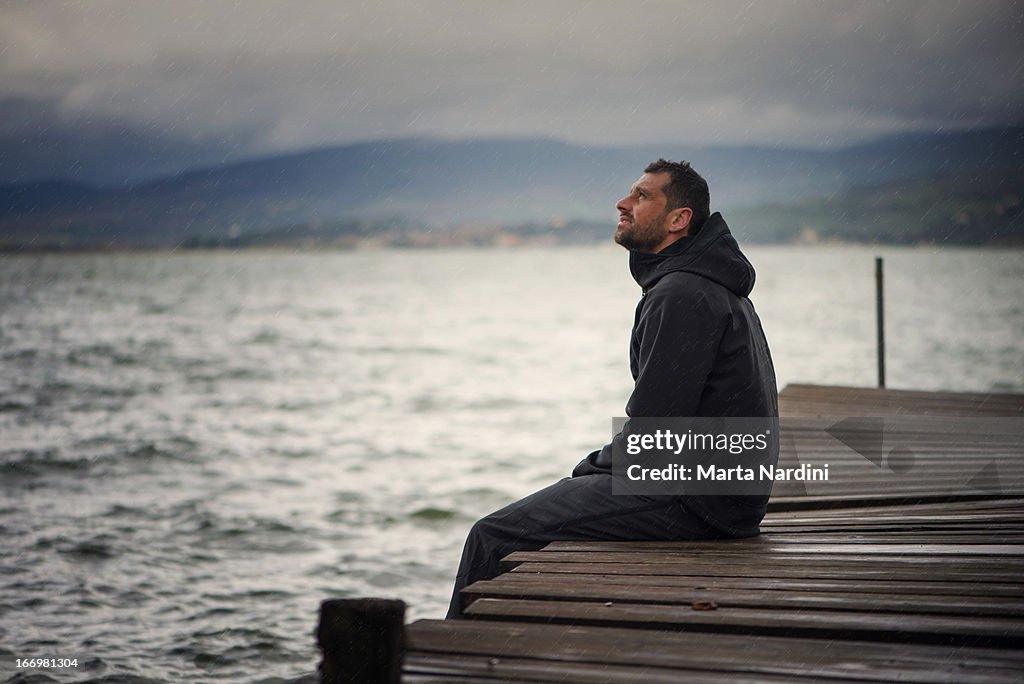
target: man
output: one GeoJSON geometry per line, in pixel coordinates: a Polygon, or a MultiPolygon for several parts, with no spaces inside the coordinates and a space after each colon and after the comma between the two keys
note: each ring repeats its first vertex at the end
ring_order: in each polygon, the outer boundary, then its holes
{"type": "MultiPolygon", "coordinates": [[[[617,205],[619,219],[614,240],[630,251],[629,267],[643,293],[636,310],[630,345],[630,368],[636,384],[625,408],[629,417],[777,417],[777,391],[770,353],[759,320],[748,297],[754,282],[754,271],[736,243],[720,213],[710,214],[708,184],[687,162],[654,161],[617,205]]],[[[569,477],[477,521],[467,538],[448,615],[450,619],[462,616],[459,592],[471,583],[498,575],[500,558],[516,550],[536,550],[556,540],[693,540],[757,535],[768,496],[648,496],[612,493],[612,444],[588,454],[569,477]]]]}

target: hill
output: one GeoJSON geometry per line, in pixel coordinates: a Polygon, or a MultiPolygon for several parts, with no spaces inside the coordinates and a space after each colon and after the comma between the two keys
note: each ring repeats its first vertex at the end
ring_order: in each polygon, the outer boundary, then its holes
{"type": "Polygon", "coordinates": [[[1024,245],[1024,169],[1011,172],[983,172],[968,174],[942,174],[932,177],[858,187],[836,194],[797,202],[768,204],[736,210],[730,216],[739,233],[760,242],[809,242],[836,241],[897,244],[1024,245]]]}
{"type": "Polygon", "coordinates": [[[185,244],[255,243],[269,236],[320,241],[331,234],[372,236],[391,227],[405,235],[429,229],[438,233],[475,226],[520,226],[528,234],[539,226],[574,224],[578,229],[560,235],[582,235],[588,225],[612,226],[615,216],[614,204],[649,161],[660,156],[690,159],[710,182],[714,208],[751,215],[771,212],[748,237],[759,241],[790,239],[807,234],[806,226],[828,237],[847,233],[835,226],[853,220],[870,239],[904,241],[916,233],[887,212],[894,201],[899,210],[943,217],[928,202],[945,203],[949,190],[962,187],[971,197],[956,196],[959,201],[991,201],[991,181],[1001,194],[1020,192],[1024,127],[967,132],[905,135],[834,150],[751,147],[590,147],[543,139],[461,141],[393,140],[304,151],[193,171],[115,191],[61,181],[0,187],[0,247],[170,247],[185,244]],[[858,212],[857,203],[876,196],[877,219],[858,212]],[[884,199],[886,192],[897,192],[898,198],[884,199]]]}

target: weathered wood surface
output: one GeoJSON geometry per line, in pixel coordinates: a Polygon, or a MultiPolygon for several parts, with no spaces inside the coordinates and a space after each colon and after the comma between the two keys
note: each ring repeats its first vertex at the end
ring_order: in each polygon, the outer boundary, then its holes
{"type": "Polygon", "coordinates": [[[443,681],[442,677],[465,674],[487,681],[553,681],[678,682],[682,681],[737,682],[780,681],[945,682],[954,683],[1018,681],[1024,668],[1024,652],[1018,649],[954,648],[893,642],[861,642],[847,639],[813,640],[761,635],[756,637],[695,631],[681,632],[547,624],[505,623],[475,620],[451,622],[425,620],[412,624],[408,631],[410,650],[406,658],[406,681],[443,681]]]}
{"type": "MultiPolygon", "coordinates": [[[[794,395],[790,386],[779,395],[784,410],[805,412],[782,414],[779,466],[793,468],[803,464],[816,469],[828,465],[828,480],[780,480],[773,487],[772,510],[845,505],[849,502],[887,502],[900,504],[968,498],[981,499],[1024,494],[1024,413],[1017,413],[1017,406],[1024,407],[1024,395],[1001,395],[986,406],[986,413],[972,415],[967,407],[981,402],[977,394],[969,401],[948,400],[946,404],[963,412],[956,415],[935,415],[935,393],[902,393],[911,395],[924,394],[928,401],[907,401],[897,414],[886,414],[884,407],[872,407],[866,402],[848,402],[843,412],[827,401],[831,395],[862,392],[845,388],[818,388],[822,401],[809,401],[814,392],[805,386],[795,393],[801,402],[783,402],[783,398],[794,395]]],[[[863,390],[875,395],[881,390],[863,390]]]]}
{"type": "Polygon", "coordinates": [[[830,462],[830,488],[777,486],[759,538],[703,542],[556,542],[539,551],[514,553],[503,561],[503,575],[465,589],[467,621],[420,621],[409,626],[404,681],[413,682],[813,682],[1024,682],[1024,462],[1018,418],[1024,417],[1024,396],[789,386],[781,395],[783,410],[798,420],[783,427],[783,454],[803,463],[830,462]],[[849,416],[885,416],[884,437],[873,462],[825,432],[830,423],[849,416]],[[902,472],[886,459],[898,445],[913,451],[913,467],[902,472]]]}
{"type": "Polygon", "coordinates": [[[1003,393],[959,393],[795,384],[790,384],[780,394],[780,414],[787,416],[861,416],[910,414],[944,416],[1011,416],[1024,417],[1024,395],[1003,393]]]}
{"type": "Polygon", "coordinates": [[[1020,537],[1024,529],[1024,498],[1006,500],[769,514],[761,538],[716,542],[557,542],[540,551],[510,556],[514,570],[466,589],[468,622],[420,621],[409,628],[406,682],[442,681],[457,674],[485,681],[669,682],[674,681],[1020,681],[1024,668],[1024,559],[1020,537]],[[999,520],[997,530],[983,524],[989,517],[999,520]]]}
{"type": "Polygon", "coordinates": [[[942,506],[940,515],[933,505],[830,511],[820,518],[810,514],[769,514],[764,535],[753,539],[695,542],[556,542],[537,552],[517,552],[504,559],[510,572],[466,589],[469,616],[565,623],[830,638],[840,637],[887,641],[895,634],[908,643],[952,644],[1024,647],[1024,499],[997,502],[961,502],[942,506]],[[867,527],[876,516],[890,529],[884,532],[846,532],[851,521],[867,527]],[[1003,528],[991,531],[977,525],[981,513],[1002,516],[1003,528]],[[921,520],[930,522],[931,533],[898,529],[900,511],[910,526],[921,520]],[[692,606],[713,604],[716,610],[696,611],[692,606]]]}

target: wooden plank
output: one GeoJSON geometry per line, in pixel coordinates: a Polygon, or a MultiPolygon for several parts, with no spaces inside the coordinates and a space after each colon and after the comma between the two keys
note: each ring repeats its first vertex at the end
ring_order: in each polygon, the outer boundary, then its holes
{"type": "Polygon", "coordinates": [[[985,597],[1002,597],[1019,600],[1024,594],[1024,586],[1020,582],[999,584],[968,581],[933,581],[923,578],[908,580],[880,579],[805,578],[741,577],[669,575],[602,575],[518,572],[507,572],[492,580],[504,583],[542,581],[562,581],[574,584],[603,586],[615,585],[660,587],[668,591],[683,589],[745,588],[770,590],[781,589],[796,591],[864,593],[886,593],[926,594],[932,596],[985,597]]]}
{"type": "Polygon", "coordinates": [[[837,508],[846,509],[860,505],[867,507],[872,507],[882,504],[892,506],[909,506],[921,504],[941,504],[974,501],[980,502],[998,500],[1010,495],[1019,496],[1020,492],[1015,491],[991,493],[928,493],[907,495],[884,490],[876,493],[793,496],[773,496],[767,506],[768,512],[804,511],[837,508]]]}
{"type": "Polygon", "coordinates": [[[1019,571],[967,570],[941,565],[918,567],[887,567],[874,564],[863,566],[847,563],[823,566],[810,564],[805,567],[791,567],[792,564],[750,564],[741,566],[725,562],[701,563],[572,563],[535,561],[516,565],[510,572],[535,572],[573,574],[648,575],[728,577],[754,577],[786,579],[831,578],[877,580],[918,580],[923,577],[938,581],[956,581],[1005,584],[1019,582],[1022,575],[1019,571]]]}
{"type": "MultiPolygon", "coordinates": [[[[722,540],[722,544],[731,550],[749,550],[754,553],[782,548],[799,550],[814,547],[884,548],[895,547],[922,548],[931,547],[954,548],[966,546],[981,550],[1008,548],[1018,550],[1011,554],[994,554],[1019,556],[1024,540],[1024,532],[1017,531],[987,536],[982,533],[951,533],[946,531],[920,532],[803,532],[799,533],[771,531],[745,540],[722,540]]],[[[699,542],[674,541],[670,542],[551,542],[543,551],[626,553],[645,551],[661,553],[695,553],[712,547],[719,542],[699,542]]]]}
{"type": "MultiPolygon", "coordinates": [[[[785,546],[799,548],[805,545],[843,545],[855,548],[863,546],[895,546],[906,545],[910,547],[933,546],[972,546],[994,548],[1006,546],[1019,549],[1024,543],[1024,532],[959,534],[941,531],[875,533],[839,532],[824,533],[820,532],[795,533],[787,532],[766,532],[750,540],[721,540],[729,549],[750,548],[754,553],[760,550],[785,546]]],[[[612,541],[555,541],[544,547],[543,551],[633,553],[640,551],[688,553],[697,547],[693,545],[709,542],[672,541],[642,541],[634,542],[612,541]]]]}
{"type": "Polygon", "coordinates": [[[966,647],[952,649],[923,645],[861,642],[839,639],[827,642],[768,636],[749,637],[726,634],[706,634],[563,625],[500,623],[461,620],[457,621],[420,621],[408,626],[407,639],[411,654],[455,653],[488,657],[542,659],[557,668],[561,663],[593,663],[647,668],[653,673],[682,671],[691,672],[732,673],[755,676],[788,677],[796,681],[815,676],[850,681],[878,681],[937,682],[973,684],[1019,681],[1019,673],[1024,670],[1024,656],[1019,652],[966,647]]]}
{"type": "Polygon", "coordinates": [[[891,525],[882,524],[877,526],[858,525],[850,524],[833,526],[821,525],[771,525],[762,528],[763,533],[773,533],[777,531],[787,534],[814,534],[832,532],[837,534],[876,533],[882,534],[889,533],[900,534],[914,532],[919,532],[924,535],[932,535],[932,539],[942,539],[945,534],[964,536],[960,543],[972,543],[966,535],[976,536],[982,539],[989,539],[996,543],[1008,543],[1021,544],[1020,538],[1024,531],[1019,525],[1005,525],[995,524],[988,526],[977,524],[958,526],[935,526],[917,525],[909,526],[905,530],[891,525]]]}
{"type": "MultiPolygon", "coordinates": [[[[494,684],[495,681],[502,681],[487,677],[465,677],[454,674],[427,674],[411,673],[402,676],[402,684],[494,684]]],[[[530,681],[528,680],[505,680],[508,681],[530,681]]]]}
{"type": "MultiPolygon", "coordinates": [[[[916,529],[942,529],[969,526],[973,529],[985,529],[985,524],[1020,529],[1024,523],[1021,513],[997,510],[980,510],[972,514],[943,514],[916,513],[911,505],[901,514],[890,509],[878,510],[878,506],[864,506],[859,514],[843,508],[830,508],[814,511],[770,511],[761,522],[761,527],[776,525],[812,525],[821,526],[850,524],[871,526],[889,523],[895,525],[895,529],[912,531],[916,529]]],[[[950,506],[957,502],[950,502],[939,505],[950,506]]],[[[983,499],[972,503],[987,503],[983,499]]]]}
{"type": "Polygon", "coordinates": [[[468,617],[615,626],[642,629],[678,629],[746,634],[769,634],[818,638],[852,638],[875,641],[899,640],[904,643],[921,643],[1008,648],[1024,648],[1024,622],[990,617],[884,614],[852,611],[798,610],[776,610],[721,607],[716,610],[695,610],[688,606],[645,604],[523,600],[481,598],[468,606],[465,613],[468,617]]]}
{"type": "Polygon", "coordinates": [[[842,536],[855,534],[907,536],[914,534],[941,540],[945,536],[964,539],[961,543],[970,543],[967,537],[975,537],[983,539],[1011,539],[1015,542],[1024,533],[1024,529],[1020,524],[1007,522],[966,522],[958,524],[944,523],[929,524],[925,523],[912,523],[902,526],[894,522],[887,522],[883,520],[872,524],[868,521],[806,522],[789,523],[781,521],[762,522],[762,534],[784,534],[788,535],[809,534],[833,534],[842,536]]]}
{"type": "Polygon", "coordinates": [[[1024,395],[1011,393],[981,393],[913,390],[886,388],[814,385],[795,383],[786,386],[780,393],[780,399],[791,401],[798,399],[819,402],[829,405],[856,403],[912,408],[916,405],[932,405],[955,406],[981,413],[994,410],[1007,410],[1009,415],[1017,415],[1024,412],[1024,395]]]}
{"type": "Polygon", "coordinates": [[[596,585],[582,582],[577,578],[550,579],[549,575],[529,581],[518,580],[509,582],[498,579],[478,582],[465,589],[463,595],[468,600],[491,598],[579,600],[605,603],[611,602],[642,603],[690,606],[698,602],[712,602],[720,607],[834,610],[845,610],[884,613],[949,615],[1024,618],[1024,600],[1020,597],[965,596],[895,593],[875,586],[875,592],[816,591],[790,588],[779,584],[768,589],[745,587],[678,587],[671,589],[661,586],[596,585]]]}
{"type": "Polygon", "coordinates": [[[797,678],[793,675],[750,674],[737,672],[717,672],[688,667],[659,668],[648,665],[616,665],[605,663],[576,663],[564,660],[554,661],[537,658],[413,652],[406,656],[403,683],[454,682],[461,684],[465,682],[572,682],[582,684],[678,684],[682,681],[699,684],[782,684],[795,681],[805,684],[816,682],[835,684],[850,680],[820,677],[811,672],[805,673],[797,678]]]}
{"type": "Polygon", "coordinates": [[[883,560],[890,565],[912,565],[925,568],[940,564],[955,563],[958,567],[996,570],[1015,569],[1024,575],[1024,560],[1021,556],[1021,547],[1010,545],[928,545],[923,548],[919,545],[875,545],[853,546],[846,544],[821,545],[817,544],[772,545],[716,548],[712,542],[692,542],[696,546],[691,550],[667,551],[636,551],[628,554],[608,552],[541,551],[521,551],[510,554],[502,561],[512,565],[524,562],[601,563],[631,562],[636,563],[692,562],[697,563],[717,562],[762,563],[842,564],[855,563],[876,564],[883,560]]]}
{"type": "Polygon", "coordinates": [[[915,505],[884,506],[870,505],[857,508],[840,507],[811,511],[780,511],[768,512],[761,525],[768,525],[778,522],[798,522],[806,524],[825,524],[842,522],[864,524],[892,522],[904,526],[919,524],[997,523],[1018,524],[1024,520],[1024,506],[1019,499],[1013,499],[1015,506],[1011,508],[999,505],[1005,500],[988,498],[967,501],[962,499],[939,504],[927,503],[915,505]],[[972,506],[968,511],[963,506],[972,506]]]}
{"type": "Polygon", "coordinates": [[[969,409],[954,415],[932,415],[904,412],[896,414],[886,411],[884,406],[878,405],[872,410],[873,404],[864,403],[865,412],[848,413],[842,416],[830,415],[780,415],[780,426],[798,436],[835,443],[825,430],[840,424],[844,432],[856,433],[860,432],[871,433],[883,426],[886,434],[904,434],[942,447],[942,436],[956,437],[968,434],[975,434],[978,444],[1002,443],[1019,444],[1022,426],[1020,420],[1024,415],[1004,416],[995,416],[988,414],[972,414],[969,409]]]}
{"type": "MultiPolygon", "coordinates": [[[[956,517],[962,515],[972,516],[982,512],[991,511],[1001,511],[1021,516],[1024,511],[1024,497],[1004,497],[978,501],[964,500],[941,505],[928,503],[909,506],[880,506],[872,507],[867,511],[873,515],[877,513],[902,513],[913,515],[935,514],[943,517],[948,516],[956,517]]],[[[856,507],[849,510],[840,509],[817,512],[813,516],[825,518],[847,515],[864,515],[866,511],[861,507],[856,507]]],[[[805,517],[809,514],[791,513],[778,513],[782,517],[805,517]]]]}
{"type": "Polygon", "coordinates": [[[779,393],[780,411],[783,415],[856,415],[855,409],[873,409],[893,414],[942,415],[958,416],[969,415],[1004,416],[1024,416],[1024,395],[996,393],[930,392],[925,391],[790,384],[779,393]]]}

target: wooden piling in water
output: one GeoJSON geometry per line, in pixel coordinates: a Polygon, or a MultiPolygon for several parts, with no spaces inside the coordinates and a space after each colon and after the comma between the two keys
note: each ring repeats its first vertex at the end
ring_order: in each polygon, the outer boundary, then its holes
{"type": "Polygon", "coordinates": [[[322,655],[319,671],[321,684],[398,684],[401,680],[402,663],[404,646],[404,624],[405,602],[398,600],[371,598],[358,599],[334,599],[322,601],[316,639],[322,655]]]}
{"type": "Polygon", "coordinates": [[[876,259],[875,279],[876,283],[876,311],[877,347],[878,388],[885,388],[886,384],[885,375],[885,344],[884,321],[884,286],[883,259],[879,255],[876,259]]]}

